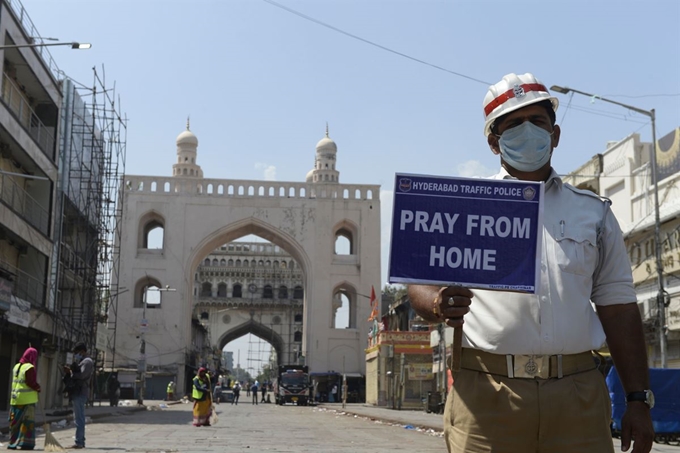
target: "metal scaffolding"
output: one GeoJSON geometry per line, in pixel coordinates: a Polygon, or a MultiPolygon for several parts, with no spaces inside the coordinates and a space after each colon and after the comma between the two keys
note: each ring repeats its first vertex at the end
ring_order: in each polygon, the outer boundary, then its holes
{"type": "MultiPolygon", "coordinates": [[[[84,342],[92,353],[99,350],[102,355],[106,349],[107,327],[114,331],[110,348],[115,351],[115,323],[118,295],[122,292],[118,286],[122,206],[121,185],[125,168],[127,121],[118,111],[120,100],[116,98],[115,87],[107,87],[105,79],[93,68],[93,87],[86,87],[68,78],[63,81],[63,95],[59,173],[56,202],[56,213],[55,237],[58,241],[53,262],[54,287],[51,295],[56,320],[53,335],[59,350],[70,350],[74,343],[84,342]],[[114,318],[109,323],[107,316],[114,318]]],[[[104,356],[97,356],[95,361],[103,364],[104,356]]]]}

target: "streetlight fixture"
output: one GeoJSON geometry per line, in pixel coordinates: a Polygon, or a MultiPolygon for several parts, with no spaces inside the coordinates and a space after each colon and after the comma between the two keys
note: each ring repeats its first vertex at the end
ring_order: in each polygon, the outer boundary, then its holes
{"type": "Polygon", "coordinates": [[[0,45],[0,50],[9,49],[36,47],[63,46],[71,46],[72,49],[88,49],[92,47],[91,43],[68,42],[60,42],[56,43],[38,43],[10,45],[0,45]]]}
{"type": "Polygon", "coordinates": [[[596,99],[613,104],[618,105],[649,117],[651,121],[652,133],[652,145],[650,149],[650,158],[652,182],[654,191],[654,204],[655,224],[654,228],[655,256],[657,272],[658,290],[656,298],[658,310],[658,315],[660,327],[660,333],[659,337],[660,343],[661,368],[667,368],[667,342],[665,328],[666,323],[665,314],[665,294],[663,278],[663,266],[661,249],[660,220],[660,213],[658,189],[658,176],[657,169],[656,142],[655,109],[645,110],[625,104],[571,88],[554,85],[550,89],[564,95],[571,92],[587,96],[594,100],[596,99]]]}

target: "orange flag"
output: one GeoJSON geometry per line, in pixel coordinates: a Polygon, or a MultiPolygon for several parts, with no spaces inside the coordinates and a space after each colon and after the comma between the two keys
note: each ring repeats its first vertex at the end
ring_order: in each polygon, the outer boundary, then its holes
{"type": "Polygon", "coordinates": [[[369,322],[372,321],[378,317],[378,304],[373,285],[372,284],[370,300],[371,308],[372,308],[371,313],[368,319],[369,322]]]}

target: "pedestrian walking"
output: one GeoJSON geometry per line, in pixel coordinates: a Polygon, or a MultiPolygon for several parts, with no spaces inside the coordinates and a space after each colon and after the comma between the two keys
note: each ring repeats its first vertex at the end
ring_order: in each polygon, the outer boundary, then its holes
{"type": "Polygon", "coordinates": [[[112,373],[109,377],[107,385],[107,391],[109,398],[110,406],[118,406],[119,399],[120,395],[120,384],[115,373],[112,373]]]}
{"type": "Polygon", "coordinates": [[[329,401],[330,402],[334,402],[338,401],[337,398],[338,388],[337,384],[334,384],[332,387],[330,396],[329,401]]]}
{"type": "Polygon", "coordinates": [[[219,404],[221,399],[222,391],[221,385],[218,383],[214,386],[213,395],[213,401],[215,404],[219,404]]]}
{"type": "Polygon", "coordinates": [[[255,381],[251,387],[250,390],[252,394],[252,404],[258,405],[258,389],[259,391],[258,381],[255,381]]]}
{"type": "Polygon", "coordinates": [[[240,394],[241,387],[238,381],[236,381],[232,389],[233,395],[232,404],[238,405],[238,402],[240,394]]]}
{"type": "Polygon", "coordinates": [[[262,403],[266,403],[267,385],[266,383],[263,383],[261,387],[261,401],[262,403]]]}
{"type": "Polygon", "coordinates": [[[173,379],[168,384],[166,388],[166,401],[174,401],[175,397],[176,385],[173,379]]]}
{"type": "Polygon", "coordinates": [[[20,360],[13,368],[10,400],[9,421],[9,432],[10,436],[7,448],[11,449],[32,450],[35,446],[35,408],[38,401],[38,395],[41,389],[37,381],[37,374],[36,370],[38,354],[35,348],[29,347],[24,352],[20,360]]]}
{"type": "Polygon", "coordinates": [[[614,452],[610,429],[611,404],[604,378],[596,367],[591,351],[599,349],[606,342],[628,395],[621,436],[622,451],[627,451],[634,440],[634,453],[649,453],[654,437],[650,414],[651,405],[645,339],[628,257],[619,225],[609,208],[609,203],[590,191],[577,189],[563,182],[551,165],[551,157],[560,140],[561,130],[555,123],[558,101],[536,77],[528,73],[523,75],[509,74],[489,88],[483,103],[485,119],[484,133],[491,151],[500,158],[501,172],[493,178],[544,182],[543,246],[537,260],[540,265],[540,292],[536,294],[469,289],[464,287],[411,285],[408,290],[413,309],[426,320],[463,330],[460,370],[454,369],[453,384],[447,399],[444,420],[445,439],[450,452],[527,451],[538,453],[557,453],[568,452],[593,453],[614,452]]]}
{"type": "Polygon", "coordinates": [[[69,447],[72,449],[85,449],[85,406],[89,397],[90,387],[90,382],[94,368],[94,363],[87,353],[87,347],[85,343],[78,343],[73,349],[73,356],[74,362],[70,365],[64,365],[65,378],[73,383],[69,390],[69,396],[72,402],[74,415],[74,420],[76,425],[75,444],[69,447]]]}
{"type": "Polygon", "coordinates": [[[193,426],[211,426],[210,422],[210,418],[212,414],[212,398],[210,388],[210,379],[207,373],[207,368],[201,367],[198,371],[192,382],[192,397],[194,401],[193,412],[193,426]]]}

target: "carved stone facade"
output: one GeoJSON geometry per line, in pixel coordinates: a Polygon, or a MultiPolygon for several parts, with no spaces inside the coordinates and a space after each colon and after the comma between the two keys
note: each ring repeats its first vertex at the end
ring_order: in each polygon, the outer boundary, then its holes
{"type": "Polygon", "coordinates": [[[309,366],[310,371],[322,373],[335,369],[365,375],[365,356],[369,327],[370,303],[362,299],[372,286],[380,288],[380,205],[378,185],[340,184],[335,157],[337,147],[327,135],[317,144],[315,168],[307,174],[306,182],[293,182],[205,179],[197,160],[198,139],[188,129],[177,138],[177,160],[171,177],[126,175],[124,184],[119,286],[131,289],[119,297],[116,316],[109,326],[115,349],[107,352],[107,364],[135,371],[140,360],[140,335],[143,330],[146,347],[145,359],[148,371],[173,375],[178,381],[178,389],[186,390],[186,384],[197,366],[220,354],[219,349],[233,339],[251,333],[271,343],[278,353],[280,363],[295,358],[309,366]],[[228,247],[251,234],[268,241],[270,249],[237,253],[227,258],[228,247]],[[350,311],[347,328],[335,328],[334,320],[338,298],[345,300],[350,311]],[[146,303],[149,288],[160,289],[160,300],[152,306],[146,303]],[[161,230],[161,243],[156,249],[149,239],[152,232],[161,230]],[[347,241],[347,253],[339,253],[335,247],[338,240],[347,241]],[[286,287],[286,297],[282,297],[282,286],[286,287]],[[228,267],[231,258],[235,267],[228,267]]]}

